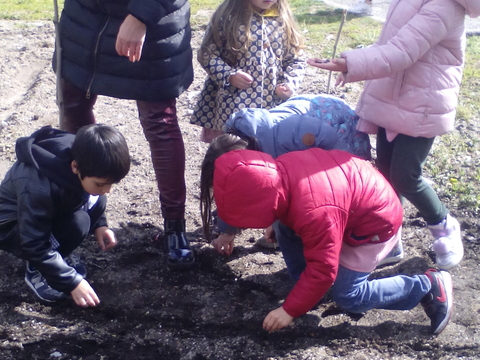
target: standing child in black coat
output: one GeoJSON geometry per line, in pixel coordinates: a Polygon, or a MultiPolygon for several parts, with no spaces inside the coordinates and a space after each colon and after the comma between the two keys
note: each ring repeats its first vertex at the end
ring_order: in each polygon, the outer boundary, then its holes
{"type": "Polygon", "coordinates": [[[122,134],[114,128],[103,125],[90,125],[80,129],[76,136],[46,126],[29,136],[18,139],[16,145],[17,160],[6,174],[0,186],[0,248],[26,260],[26,270],[25,281],[40,299],[49,302],[59,301],[67,297],[65,293],[70,293],[77,305],[85,307],[98,305],[100,301],[95,292],[84,278],[87,269],[72,254],[90,232],[94,233],[101,249],[105,251],[115,246],[117,241],[113,232],[108,228],[104,212],[106,204],[106,195],[110,190],[112,184],[117,183],[126,176],[130,168],[130,157],[126,142],[122,134]]]}

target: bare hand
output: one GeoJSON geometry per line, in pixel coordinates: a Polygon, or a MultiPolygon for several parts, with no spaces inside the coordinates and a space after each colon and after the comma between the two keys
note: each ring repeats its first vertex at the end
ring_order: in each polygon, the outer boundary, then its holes
{"type": "Polygon", "coordinates": [[[95,236],[98,243],[102,251],[107,251],[109,250],[117,245],[117,241],[115,235],[112,230],[105,226],[95,229],[95,236]]]}
{"type": "Polygon", "coordinates": [[[240,70],[235,73],[235,74],[230,76],[229,79],[230,84],[240,89],[246,89],[252,86],[253,78],[247,73],[240,70]]]}
{"type": "Polygon", "coordinates": [[[264,236],[265,240],[270,243],[276,243],[275,237],[275,233],[273,227],[274,226],[268,226],[270,227],[266,228],[264,236]]]}
{"type": "Polygon", "coordinates": [[[335,86],[344,86],[346,83],[346,77],[345,73],[341,72],[343,73],[339,73],[336,80],[335,86]]]}
{"type": "Polygon", "coordinates": [[[141,57],[144,42],[146,34],[146,25],[132,15],[128,15],[123,22],[119,30],[116,41],[116,50],[119,55],[128,57],[131,62],[139,61],[141,57]]]}
{"type": "Polygon", "coordinates": [[[234,246],[234,241],[235,235],[225,234],[221,234],[217,237],[219,238],[214,239],[212,243],[216,251],[220,253],[221,254],[228,256],[232,254],[234,246]]]}
{"type": "Polygon", "coordinates": [[[330,60],[320,59],[314,58],[316,59],[308,59],[307,62],[309,65],[326,70],[340,72],[347,72],[348,70],[346,60],[345,58],[337,58],[330,60]]]}
{"type": "Polygon", "coordinates": [[[101,302],[93,289],[87,281],[84,278],[75,289],[71,293],[72,297],[77,305],[83,307],[89,307],[89,306],[93,307],[98,305],[101,302]]]}
{"type": "Polygon", "coordinates": [[[289,98],[293,95],[293,92],[287,84],[280,84],[279,86],[278,84],[275,90],[275,93],[279,98],[283,100],[287,100],[289,98]]]}
{"type": "Polygon", "coordinates": [[[279,330],[289,325],[293,321],[293,317],[286,313],[283,307],[279,307],[268,314],[264,320],[263,324],[263,328],[269,332],[273,332],[274,331],[279,330]]]}

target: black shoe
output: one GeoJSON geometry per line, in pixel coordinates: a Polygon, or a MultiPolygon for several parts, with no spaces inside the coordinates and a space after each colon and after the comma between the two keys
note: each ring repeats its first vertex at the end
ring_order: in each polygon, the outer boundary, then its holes
{"type": "Polygon", "coordinates": [[[25,281],[27,284],[40,299],[47,302],[55,302],[63,300],[68,299],[68,296],[64,293],[56,290],[51,287],[47,284],[46,280],[39,271],[29,264],[28,260],[26,268],[25,281]]]}
{"type": "Polygon", "coordinates": [[[425,273],[431,282],[432,286],[430,291],[424,297],[421,301],[421,303],[427,315],[431,320],[431,330],[433,334],[437,335],[441,333],[447,325],[451,316],[453,307],[453,289],[451,275],[445,271],[438,271],[431,269],[425,273]]]}
{"type": "Polygon", "coordinates": [[[179,220],[165,220],[164,225],[164,243],[165,251],[167,254],[167,265],[173,269],[187,269],[192,267],[195,262],[195,257],[194,252],[190,248],[188,241],[185,236],[185,219],[179,220]]]}
{"type": "Polygon", "coordinates": [[[80,261],[80,257],[76,255],[72,252],[70,255],[64,258],[65,263],[76,270],[78,274],[82,275],[85,278],[87,274],[87,270],[84,264],[80,261]]]}

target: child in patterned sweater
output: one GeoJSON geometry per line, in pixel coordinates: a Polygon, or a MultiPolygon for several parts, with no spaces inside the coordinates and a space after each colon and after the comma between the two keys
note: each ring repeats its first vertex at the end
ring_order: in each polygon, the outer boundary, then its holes
{"type": "Polygon", "coordinates": [[[275,0],[268,2],[257,0],[249,0],[247,4],[242,0],[225,0],[215,12],[211,20],[198,53],[198,60],[208,75],[190,123],[203,126],[201,140],[209,143],[216,137],[224,132],[225,123],[231,114],[243,108],[257,108],[270,109],[292,96],[297,89],[304,75],[305,63],[303,52],[303,37],[298,30],[287,0],[275,0]]]}

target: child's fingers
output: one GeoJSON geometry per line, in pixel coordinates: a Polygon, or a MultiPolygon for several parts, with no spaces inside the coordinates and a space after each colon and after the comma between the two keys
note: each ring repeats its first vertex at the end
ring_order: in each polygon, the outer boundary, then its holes
{"type": "Polygon", "coordinates": [[[87,305],[93,307],[99,304],[100,302],[100,301],[98,297],[94,291],[93,292],[93,288],[86,297],[86,301],[87,305]]]}
{"type": "Polygon", "coordinates": [[[253,82],[253,77],[248,74],[248,73],[241,71],[238,72],[238,73],[241,77],[245,84],[249,84],[253,82]]]}
{"type": "Polygon", "coordinates": [[[101,239],[98,239],[98,244],[101,250],[104,251],[106,250],[106,246],[104,241],[103,238],[99,238],[101,239]]]}

